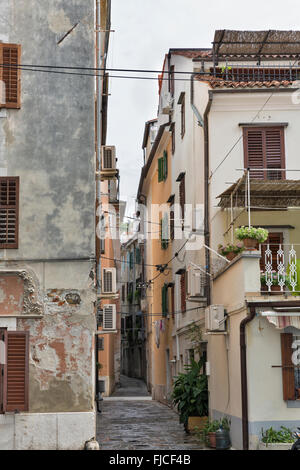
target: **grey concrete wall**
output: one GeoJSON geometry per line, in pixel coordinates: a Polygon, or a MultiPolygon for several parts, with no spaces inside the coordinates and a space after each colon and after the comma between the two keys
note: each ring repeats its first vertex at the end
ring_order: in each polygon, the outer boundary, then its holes
{"type": "MultiPolygon", "coordinates": [[[[34,281],[25,283],[23,309],[16,323],[16,329],[30,331],[30,376],[29,411],[37,413],[91,411],[94,406],[94,332],[96,327],[94,312],[95,293],[94,284],[90,274],[94,267],[94,261],[88,259],[95,257],[95,177],[94,100],[95,82],[93,77],[21,71],[21,109],[0,110],[0,176],[20,176],[19,248],[15,250],[0,250],[0,259],[11,260],[0,263],[3,276],[6,270],[24,270],[34,281]],[[32,295],[37,297],[36,304],[32,305],[32,295]],[[41,262],[31,263],[32,258],[41,262]],[[59,262],[52,259],[66,259],[59,262]]],[[[15,0],[0,0],[0,41],[22,45],[21,64],[94,67],[95,48],[94,39],[94,0],[27,0],[23,2],[15,0]],[[64,36],[77,23],[76,27],[58,44],[64,36]]],[[[0,310],[0,326],[6,323],[5,316],[0,310]]]]}
{"type": "MultiPolygon", "coordinates": [[[[94,156],[94,78],[90,77],[21,71],[21,110],[2,110],[0,121],[0,175],[20,176],[20,241],[18,250],[8,250],[5,254],[8,258],[63,257],[91,256],[94,252],[94,203],[95,199],[94,156]]],[[[22,44],[21,64],[43,64],[47,65],[93,67],[95,53],[93,20],[94,0],[51,0],[28,0],[21,2],[14,0],[0,0],[1,19],[3,27],[0,38],[4,42],[22,44]],[[58,45],[59,40],[77,23],[75,29],[58,45]]]]}

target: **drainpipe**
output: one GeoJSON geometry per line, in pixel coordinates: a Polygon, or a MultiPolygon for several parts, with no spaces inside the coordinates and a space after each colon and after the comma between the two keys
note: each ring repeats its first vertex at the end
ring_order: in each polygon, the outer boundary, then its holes
{"type": "MultiPolygon", "coordinates": [[[[101,167],[101,128],[102,94],[102,80],[101,73],[98,73],[96,79],[96,92],[97,96],[96,103],[97,123],[96,134],[97,144],[96,148],[97,170],[100,171],[101,167]]],[[[100,29],[101,19],[100,12],[101,8],[100,4],[100,0],[97,0],[96,5],[96,67],[101,69],[101,34],[100,29]]],[[[98,300],[100,297],[101,290],[100,286],[101,278],[101,265],[100,242],[97,238],[97,232],[96,235],[96,252],[98,254],[96,274],[97,290],[97,297],[96,308],[98,308],[98,300]]],[[[98,336],[96,333],[95,346],[96,350],[95,354],[96,358],[96,362],[95,367],[96,371],[95,398],[97,405],[97,409],[99,412],[99,401],[101,400],[101,396],[98,385],[98,369],[97,365],[98,359],[98,336]]],[[[101,184],[100,177],[97,177],[96,184],[96,225],[98,219],[100,222],[100,214],[97,216],[100,210],[101,204],[101,184]]],[[[97,331],[98,329],[98,321],[97,323],[97,331]]],[[[104,76],[104,70],[103,72],[103,78],[104,76]]]]}
{"type": "Polygon", "coordinates": [[[242,407],[242,424],[243,446],[243,450],[249,450],[249,437],[248,414],[248,407],[247,372],[247,367],[246,334],[246,325],[251,322],[254,318],[256,313],[255,311],[255,307],[250,307],[250,312],[247,317],[242,320],[240,324],[240,350],[241,372],[241,385],[242,407]]]}
{"type": "Polygon", "coordinates": [[[192,74],[191,77],[190,97],[190,103],[193,111],[198,121],[198,125],[202,127],[204,127],[204,122],[202,117],[199,111],[195,105],[194,102],[194,78],[196,74],[192,74]]]}
{"type": "MultiPolygon", "coordinates": [[[[210,245],[210,235],[209,212],[209,130],[208,117],[211,107],[213,99],[213,95],[211,91],[209,91],[209,97],[207,105],[205,110],[204,117],[204,187],[205,185],[204,194],[204,225],[205,241],[205,245],[209,247],[210,245]]],[[[210,279],[207,275],[208,280],[206,288],[207,305],[210,305],[211,301],[211,290],[210,279]]],[[[210,252],[206,248],[205,255],[206,269],[209,274],[210,272],[210,252]]]]}

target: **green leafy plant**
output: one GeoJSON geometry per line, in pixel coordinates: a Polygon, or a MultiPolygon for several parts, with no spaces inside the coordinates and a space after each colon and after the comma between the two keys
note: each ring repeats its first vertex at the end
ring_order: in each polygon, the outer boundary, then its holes
{"type": "Polygon", "coordinates": [[[128,294],[127,297],[127,301],[130,303],[134,302],[133,301],[133,293],[132,292],[128,294]]]}
{"type": "Polygon", "coordinates": [[[242,240],[247,239],[247,238],[256,240],[260,243],[262,243],[266,241],[268,237],[268,230],[261,228],[247,227],[243,226],[241,227],[236,229],[235,232],[237,239],[242,240]]]}
{"type": "Polygon", "coordinates": [[[286,427],[282,426],[281,425],[280,430],[275,430],[271,427],[265,430],[265,432],[262,428],[262,439],[261,437],[262,442],[267,444],[276,443],[292,443],[294,442],[293,431],[286,427]]]}
{"type": "Polygon", "coordinates": [[[226,245],[219,244],[218,247],[218,251],[221,255],[225,256],[229,253],[232,252],[237,254],[241,253],[244,249],[244,247],[242,243],[233,244],[229,243],[226,245]]]}
{"type": "Polygon", "coordinates": [[[218,420],[208,420],[203,430],[197,433],[197,437],[198,437],[203,440],[207,443],[208,439],[208,433],[214,432],[218,431],[218,429],[222,428],[225,430],[230,431],[231,423],[231,419],[226,416],[224,416],[218,420]]]}
{"type": "Polygon", "coordinates": [[[186,428],[189,416],[194,416],[203,417],[208,415],[208,389],[207,376],[201,373],[204,362],[203,358],[197,362],[192,359],[191,364],[185,367],[186,372],[179,374],[175,380],[172,395],[173,404],[178,408],[180,423],[183,423],[186,428]]]}

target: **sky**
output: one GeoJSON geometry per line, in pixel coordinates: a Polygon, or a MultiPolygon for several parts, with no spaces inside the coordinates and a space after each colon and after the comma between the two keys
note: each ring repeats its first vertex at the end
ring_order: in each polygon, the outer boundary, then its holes
{"type": "MultiPolygon", "coordinates": [[[[216,0],[212,1],[192,0],[112,0],[111,29],[115,31],[111,33],[107,68],[143,69],[161,70],[165,54],[172,48],[186,48],[211,47],[215,29],[250,29],[256,30],[279,29],[287,30],[300,28],[299,18],[300,10],[300,0],[248,0],[248,2],[239,0],[216,0]]],[[[143,162],[142,141],[145,122],[157,116],[158,98],[158,89],[157,80],[141,80],[110,78],[107,145],[115,145],[120,172],[121,188],[121,200],[128,200],[127,215],[132,215],[134,211],[134,202],[143,162]]],[[[112,76],[121,72],[110,72],[112,76]]],[[[142,74],[128,74],[132,76],[142,74]]]]}

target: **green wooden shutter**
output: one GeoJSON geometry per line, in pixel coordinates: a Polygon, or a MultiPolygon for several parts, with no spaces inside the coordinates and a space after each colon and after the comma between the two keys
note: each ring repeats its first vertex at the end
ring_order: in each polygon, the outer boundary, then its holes
{"type": "Polygon", "coordinates": [[[162,314],[163,316],[167,316],[168,310],[168,288],[167,284],[164,284],[163,288],[162,286],[162,314]]]}
{"type": "Polygon", "coordinates": [[[160,158],[158,160],[158,182],[164,181],[163,180],[163,160],[164,159],[160,158]]]}
{"type": "Polygon", "coordinates": [[[163,180],[166,180],[167,179],[168,171],[168,156],[167,151],[164,151],[163,156],[163,180]]]}

